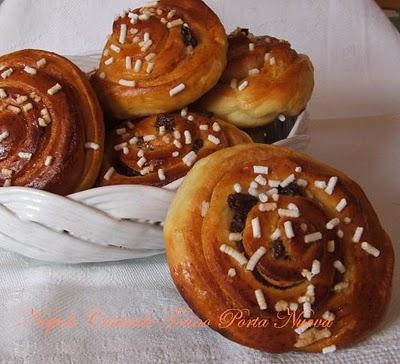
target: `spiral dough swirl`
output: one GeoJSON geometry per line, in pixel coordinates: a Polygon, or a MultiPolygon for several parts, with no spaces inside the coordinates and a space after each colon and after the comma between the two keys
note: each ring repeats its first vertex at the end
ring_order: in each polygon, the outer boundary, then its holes
{"type": "Polygon", "coordinates": [[[25,50],[0,57],[0,184],[4,186],[24,186],[47,190],[55,193],[66,194],[90,188],[94,183],[101,165],[104,139],[104,128],[101,110],[96,97],[85,76],[79,69],[66,59],[53,53],[36,50],[25,50]]]}
{"type": "Polygon", "coordinates": [[[184,176],[197,161],[219,150],[238,144],[248,143],[252,141],[249,136],[232,125],[211,116],[193,112],[183,109],[180,113],[164,114],[150,116],[134,122],[128,121],[124,122],[108,133],[105,156],[102,172],[97,183],[102,186],[106,185],[127,184],[141,184],[157,186],[164,186],[184,176]]]}
{"type": "Polygon", "coordinates": [[[117,119],[133,118],[174,111],[192,103],[212,88],[221,76],[226,64],[227,56],[227,39],[224,28],[217,16],[201,0],[159,0],[138,9],[123,12],[114,22],[112,35],[108,38],[98,70],[92,78],[93,84],[106,110],[117,119]]]}
{"type": "Polygon", "coordinates": [[[379,323],[388,304],[393,270],[393,248],[370,203],[358,185],[342,173],[301,154],[278,147],[254,144],[236,146],[216,153],[198,163],[186,178],[168,215],[165,228],[168,260],[173,278],[179,290],[190,306],[202,319],[211,321],[211,327],[231,339],[247,346],[271,352],[301,351],[328,352],[361,339],[379,323]]]}

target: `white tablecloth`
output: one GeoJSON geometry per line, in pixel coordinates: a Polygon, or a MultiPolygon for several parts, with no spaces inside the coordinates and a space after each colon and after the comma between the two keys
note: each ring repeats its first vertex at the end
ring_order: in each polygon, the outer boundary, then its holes
{"type": "MultiPolygon", "coordinates": [[[[279,356],[260,353],[234,344],[208,329],[188,327],[174,317],[196,319],[188,312],[177,314],[175,309],[185,309],[186,305],[175,290],[163,257],[113,264],[69,266],[56,266],[35,262],[0,250],[0,362],[54,363],[167,362],[191,362],[248,363],[261,361],[272,363],[317,363],[324,362],[395,363],[400,356],[400,309],[395,303],[399,298],[399,281],[395,280],[394,300],[387,318],[376,334],[353,348],[337,352],[333,356],[289,354],[279,356]],[[115,327],[101,319],[122,319],[115,327]],[[50,317],[63,319],[44,322],[50,317]]],[[[311,154],[344,170],[361,183],[374,204],[398,251],[399,231],[397,227],[400,214],[400,158],[398,148],[400,137],[400,117],[371,117],[377,115],[400,113],[400,37],[372,1],[354,0],[253,0],[245,2],[237,0],[209,0],[230,30],[237,25],[250,26],[255,31],[290,39],[295,47],[311,56],[316,67],[317,87],[311,106],[313,119],[346,118],[341,120],[313,121],[311,130],[312,142],[309,150],[311,154]],[[370,116],[362,119],[349,119],[357,116],[370,116]]],[[[116,0],[112,1],[76,0],[5,0],[0,6],[0,54],[25,47],[43,48],[66,54],[77,54],[101,49],[105,35],[110,29],[113,15],[125,6],[136,6],[140,1],[116,0]]]]}

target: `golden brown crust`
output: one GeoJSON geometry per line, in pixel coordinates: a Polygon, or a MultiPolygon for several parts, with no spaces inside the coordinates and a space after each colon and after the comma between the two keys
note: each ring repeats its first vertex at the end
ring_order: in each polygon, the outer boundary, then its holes
{"type": "Polygon", "coordinates": [[[237,30],[229,36],[228,65],[219,83],[199,101],[199,105],[204,109],[214,113],[240,127],[249,128],[265,125],[276,119],[280,115],[292,116],[297,115],[304,110],[311,96],[314,85],[314,72],[312,63],[308,57],[293,50],[288,42],[266,36],[256,37],[243,31],[237,30]],[[248,86],[241,91],[239,87],[247,82],[248,86]]]}
{"type": "Polygon", "coordinates": [[[174,111],[191,103],[211,89],[218,81],[226,65],[227,41],[224,29],[218,17],[200,0],[161,0],[156,7],[132,10],[129,14],[114,21],[113,33],[107,42],[98,72],[92,78],[93,84],[105,108],[114,117],[120,119],[132,118],[174,111]],[[174,96],[170,96],[170,91],[181,84],[185,84],[185,89],[174,96]],[[127,26],[127,38],[120,43],[121,26],[127,26]],[[135,87],[119,85],[120,80],[136,81],[135,87]],[[130,20],[143,14],[148,11],[151,15],[148,19],[130,20]],[[151,43],[149,47],[145,44],[146,32],[151,43]],[[130,57],[131,67],[126,65],[126,57],[130,57]],[[143,63],[135,70],[136,60],[143,63]],[[112,57],[113,64],[106,64],[112,57]],[[153,57],[148,62],[145,57],[153,57]],[[169,28],[169,24],[178,24],[169,28]]]}
{"type": "Polygon", "coordinates": [[[125,184],[140,184],[158,186],[164,186],[186,175],[194,162],[224,148],[239,144],[250,143],[251,139],[247,134],[241,131],[234,126],[219,119],[202,114],[184,111],[182,113],[162,114],[146,117],[134,123],[128,121],[123,123],[108,133],[104,162],[98,181],[98,186],[125,184]],[[189,154],[195,152],[195,159],[191,162],[184,162],[189,154]]]}
{"type": "MultiPolygon", "coordinates": [[[[393,270],[394,256],[391,241],[383,229],[369,201],[359,186],[344,174],[305,155],[282,148],[258,144],[237,146],[220,151],[199,162],[187,176],[170,209],[165,226],[165,237],[168,261],[173,279],[180,292],[197,315],[211,322],[211,327],[232,340],[247,346],[271,352],[303,351],[318,352],[329,346],[344,347],[362,339],[380,322],[389,302],[393,270]],[[261,175],[268,181],[283,181],[293,173],[296,180],[284,189],[280,187],[279,201],[270,195],[268,203],[277,203],[276,209],[263,212],[259,211],[260,202],[253,201],[248,207],[249,214],[240,228],[240,211],[231,207],[243,207],[248,196],[239,196],[233,192],[233,184],[240,183],[244,194],[257,176],[253,171],[253,166],[269,166],[269,175],[261,175]],[[300,335],[294,332],[292,311],[276,312],[287,304],[298,303],[295,320],[301,316],[306,301],[310,302],[313,312],[312,319],[333,316],[324,322],[325,327],[311,327],[300,335]],[[240,257],[248,258],[262,246],[266,252],[251,271],[220,250],[222,244],[244,252],[240,257]],[[233,311],[247,319],[264,319],[270,324],[265,327],[240,326],[239,320],[232,320],[233,311]],[[316,187],[315,181],[329,182],[333,176],[339,178],[332,192],[316,187]],[[262,290],[268,308],[262,311],[255,297],[255,290],[262,290]],[[229,240],[230,233],[244,227],[242,243],[229,240]],[[254,238],[252,219],[259,217],[262,238],[254,238]],[[362,242],[367,242],[380,251],[376,258],[362,249],[362,242]],[[321,239],[310,243],[305,243],[305,236],[316,232],[321,232],[321,239]],[[283,217],[282,209],[295,211],[297,206],[300,216],[283,217]],[[294,237],[288,239],[284,223],[291,221],[294,237]],[[352,242],[357,226],[364,229],[358,242],[352,242]],[[200,214],[204,200],[211,204],[204,218],[200,214]],[[281,234],[280,241],[273,241],[271,235],[278,226],[281,234]],[[335,208],[344,197],[348,204],[339,212],[335,208]],[[327,223],[334,218],[339,218],[339,225],[327,228],[327,223]],[[309,275],[315,259],[320,263],[320,273],[315,265],[314,275],[309,275]],[[236,276],[229,277],[228,270],[235,268],[236,276]],[[331,249],[330,240],[335,240],[335,250],[331,249]],[[345,269],[344,274],[340,264],[334,261],[340,261],[345,269]],[[348,287],[338,285],[347,281],[348,287]],[[289,324],[284,324],[289,316],[289,324]]],[[[258,187],[258,192],[271,189],[262,186],[263,180],[257,179],[262,183],[258,187]]]]}
{"type": "Polygon", "coordinates": [[[0,167],[3,172],[0,177],[0,185],[26,186],[45,190],[64,195],[92,187],[97,177],[102,161],[104,138],[104,129],[102,112],[94,92],[84,74],[68,60],[56,54],[39,50],[23,50],[0,57],[0,66],[1,70],[0,87],[3,91],[2,98],[0,94],[0,133],[4,133],[1,144],[2,148],[0,167]],[[97,150],[84,148],[86,142],[95,143],[97,150]]]}

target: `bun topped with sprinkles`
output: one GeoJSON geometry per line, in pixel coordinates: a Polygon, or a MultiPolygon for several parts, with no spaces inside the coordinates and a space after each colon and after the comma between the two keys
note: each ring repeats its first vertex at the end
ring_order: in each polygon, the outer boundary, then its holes
{"type": "Polygon", "coordinates": [[[284,121],[288,118],[299,115],[305,108],[311,97],[314,85],[314,72],[312,63],[308,57],[293,50],[288,42],[267,36],[255,36],[246,29],[239,28],[228,37],[229,45],[227,68],[217,86],[205,96],[199,103],[204,109],[210,111],[242,128],[252,128],[264,126],[275,120],[284,121]]]}
{"type": "Polygon", "coordinates": [[[26,186],[65,195],[92,187],[97,177],[103,157],[104,129],[102,112],[94,92],[84,73],[66,59],[53,53],[39,50],[24,50],[0,57],[0,186],[26,186]]]}
{"type": "Polygon", "coordinates": [[[105,108],[114,117],[118,119],[132,118],[173,111],[182,108],[198,99],[216,84],[226,65],[227,41],[224,28],[217,16],[200,0],[162,0],[151,2],[138,9],[125,11],[114,21],[113,32],[106,44],[98,71],[94,74],[92,81],[105,108]]]}
{"type": "Polygon", "coordinates": [[[251,144],[224,149],[198,162],[185,179],[169,211],[165,225],[165,237],[168,261],[173,280],[187,303],[202,320],[208,320],[211,327],[230,339],[246,346],[270,352],[304,351],[329,353],[359,341],[375,328],[383,318],[390,298],[394,259],[393,248],[390,239],[383,229],[372,206],[359,186],[344,174],[305,155],[279,147],[257,144],[251,144]]]}
{"type": "Polygon", "coordinates": [[[238,144],[251,143],[249,136],[234,126],[210,115],[196,113],[183,109],[180,113],[162,114],[146,117],[134,123],[129,121],[124,122],[108,134],[104,161],[98,184],[102,186],[106,185],[127,184],[141,184],[157,186],[164,186],[184,176],[197,161],[221,149],[238,144]]]}

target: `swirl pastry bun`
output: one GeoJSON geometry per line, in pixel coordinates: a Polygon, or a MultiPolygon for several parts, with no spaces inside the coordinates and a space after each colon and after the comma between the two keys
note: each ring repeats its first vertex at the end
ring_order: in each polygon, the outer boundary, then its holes
{"type": "Polygon", "coordinates": [[[391,241],[383,229],[369,201],[359,186],[344,174],[303,154],[273,146],[255,144],[237,146],[220,151],[199,162],[186,177],[169,211],[165,226],[165,237],[168,261],[173,279],[179,291],[196,314],[203,320],[208,320],[211,327],[230,339],[246,346],[270,352],[304,351],[309,352],[330,352],[358,341],[378,325],[387,307],[390,297],[394,258],[391,241]]]}
{"type": "Polygon", "coordinates": [[[182,108],[198,99],[216,84],[226,66],[227,48],[227,40],[223,26],[217,16],[200,0],[159,0],[139,9],[123,12],[122,16],[115,20],[112,34],[108,40],[102,57],[99,69],[92,78],[93,84],[106,110],[116,119],[127,119],[174,111],[182,108]]]}
{"type": "Polygon", "coordinates": [[[5,186],[25,186],[45,190],[64,195],[93,187],[102,163],[104,138],[104,129],[102,113],[97,98],[86,77],[76,66],[66,59],[56,54],[39,50],[23,50],[0,57],[0,171],[0,185],[5,186]]]}
{"type": "Polygon", "coordinates": [[[278,118],[284,121],[284,117],[296,116],[304,110],[312,94],[314,83],[314,73],[313,66],[309,58],[293,50],[288,42],[267,36],[256,36],[243,29],[238,29],[228,37],[229,45],[227,68],[218,84],[200,100],[199,105],[204,109],[210,111],[242,128],[253,128],[266,125],[278,118]]]}
{"type": "Polygon", "coordinates": [[[102,172],[99,177],[98,185],[137,184],[164,186],[186,175],[196,161],[224,148],[238,144],[251,143],[251,138],[234,126],[216,118],[202,114],[189,112],[185,109],[179,113],[165,114],[146,117],[134,123],[127,121],[109,132],[107,139],[105,155],[102,172]]]}

